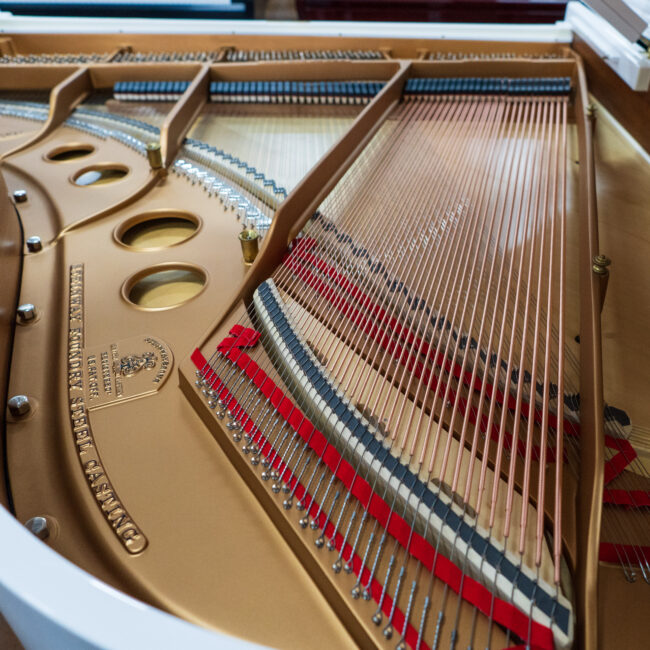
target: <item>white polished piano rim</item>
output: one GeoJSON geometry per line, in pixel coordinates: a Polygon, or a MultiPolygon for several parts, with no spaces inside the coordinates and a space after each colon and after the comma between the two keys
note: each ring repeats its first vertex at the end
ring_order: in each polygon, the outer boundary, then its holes
{"type": "MultiPolygon", "coordinates": [[[[0,610],[27,649],[40,648],[73,650],[79,648],[216,648],[251,648],[259,646],[197,626],[145,604],[111,587],[69,562],[35,537],[0,505],[0,610]]],[[[571,43],[573,22],[560,21],[553,25],[518,25],[366,23],[253,21],[224,21],[115,19],[23,17],[0,11],[0,33],[134,33],[215,34],[374,37],[444,39],[454,40],[571,43]]]]}

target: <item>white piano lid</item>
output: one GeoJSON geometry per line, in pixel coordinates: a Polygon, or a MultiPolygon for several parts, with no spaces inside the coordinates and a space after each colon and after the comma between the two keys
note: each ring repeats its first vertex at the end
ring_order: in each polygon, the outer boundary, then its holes
{"type": "Polygon", "coordinates": [[[567,6],[566,20],[573,32],[582,38],[610,68],[616,72],[632,89],[639,91],[647,91],[650,86],[650,62],[647,51],[636,43],[629,40],[602,17],[593,10],[578,2],[570,2],[567,6]]]}
{"type": "Polygon", "coordinates": [[[39,540],[0,506],[0,538],[2,545],[0,556],[0,609],[23,644],[27,649],[70,650],[101,648],[108,650],[122,650],[126,648],[154,648],[162,650],[184,648],[199,650],[219,648],[226,650],[253,650],[259,646],[199,627],[143,603],[105,584],[68,561],[39,540]]]}

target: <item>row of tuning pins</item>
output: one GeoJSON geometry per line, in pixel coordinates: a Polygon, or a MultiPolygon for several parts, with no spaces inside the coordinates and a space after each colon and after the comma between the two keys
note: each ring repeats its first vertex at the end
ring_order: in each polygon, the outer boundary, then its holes
{"type": "MultiPolygon", "coordinates": [[[[287,511],[295,507],[301,513],[311,510],[316,494],[320,489],[321,478],[308,504],[302,498],[296,499],[296,489],[311,466],[312,456],[306,457],[292,488],[289,481],[282,480],[285,470],[281,473],[273,467],[273,463],[282,446],[286,444],[287,432],[281,437],[284,426],[280,428],[273,441],[267,439],[273,452],[263,457],[260,447],[244,429],[240,420],[246,414],[242,404],[234,410],[228,410],[228,404],[205,378],[203,370],[196,370],[197,385],[207,401],[208,407],[215,412],[216,418],[221,421],[227,418],[226,429],[231,432],[232,440],[238,444],[242,442],[241,450],[253,467],[262,466],[261,479],[266,482],[271,481],[270,489],[274,494],[283,496],[282,506],[287,511]]],[[[340,529],[343,534],[343,541],[337,557],[331,566],[333,573],[338,574],[343,570],[347,575],[353,572],[352,561],[343,559],[343,549],[354,536],[352,556],[359,541],[361,531],[367,519],[364,513],[354,535],[350,535],[358,513],[354,509],[344,530],[341,526],[343,513],[350,497],[350,492],[341,502],[341,491],[337,490],[327,510],[320,506],[317,515],[310,519],[308,515],[301,516],[297,524],[303,529],[309,528],[315,532],[321,529],[318,520],[321,514],[325,515],[324,522],[335,522],[334,532],[326,543],[324,527],[313,543],[318,549],[325,548],[330,552],[336,551],[335,538],[340,529]],[[341,507],[337,516],[335,512],[337,504],[341,507]]],[[[376,568],[377,560],[386,541],[386,535],[382,534],[378,547],[374,552],[375,559],[368,583],[362,586],[362,571],[350,592],[353,599],[362,598],[367,601],[372,599],[370,584],[376,568]]],[[[394,590],[393,606],[381,633],[387,640],[391,640],[396,631],[392,623],[395,607],[405,571],[403,566],[398,574],[398,582],[394,590]]],[[[302,440],[295,431],[285,449],[285,465],[288,469],[292,457],[301,445],[302,440]]],[[[425,621],[431,601],[427,595],[424,601],[418,635],[417,649],[421,646],[425,621]]],[[[375,532],[370,533],[363,556],[362,565],[366,567],[375,538],[375,532]]],[[[380,607],[384,599],[382,594],[378,606],[370,620],[379,627],[385,621],[380,607]]],[[[413,604],[417,583],[414,579],[411,586],[407,608],[407,622],[413,604]]],[[[396,650],[407,650],[405,627],[396,646],[396,650]]],[[[443,618],[440,613],[437,620],[435,636],[437,641],[440,635],[443,618]]],[[[305,489],[306,495],[318,469],[314,467],[305,489]]],[[[253,412],[262,404],[264,398],[258,397],[256,402],[249,406],[253,412]]],[[[392,554],[389,564],[386,582],[395,563],[392,554]]],[[[302,462],[299,457],[292,471],[296,471],[302,462]]],[[[261,420],[266,419],[267,413],[263,413],[261,420]]]]}
{"type": "Polygon", "coordinates": [[[141,52],[125,51],[117,54],[111,61],[115,63],[120,62],[139,63],[144,62],[148,63],[165,62],[207,62],[216,61],[220,52],[197,51],[191,52],[141,52]]]}
{"type": "Polygon", "coordinates": [[[429,52],[425,59],[430,60],[438,61],[483,60],[493,60],[516,59],[520,58],[529,59],[553,59],[560,58],[560,55],[551,52],[545,53],[533,53],[513,52],[429,52]]]}
{"type": "Polygon", "coordinates": [[[216,196],[225,207],[234,211],[237,219],[241,221],[245,228],[255,228],[260,231],[265,231],[270,225],[272,219],[254,205],[244,196],[226,183],[215,176],[188,161],[182,159],[175,162],[172,169],[176,173],[181,176],[185,176],[194,185],[199,184],[211,196],[216,196]]]}
{"type": "Polygon", "coordinates": [[[382,53],[377,50],[272,50],[268,51],[258,50],[230,50],[226,53],[225,60],[231,62],[275,61],[296,60],[380,60],[384,58],[382,53]]]}
{"type": "Polygon", "coordinates": [[[191,141],[191,146],[198,150],[197,154],[203,157],[202,161],[208,166],[214,161],[210,159],[215,157],[233,167],[253,181],[259,184],[267,191],[272,192],[276,199],[280,202],[287,198],[288,194],[286,188],[277,184],[275,180],[266,177],[264,173],[259,170],[255,167],[233,155],[218,149],[206,143],[195,141],[191,141]]]}
{"type": "Polygon", "coordinates": [[[0,64],[76,64],[100,62],[107,61],[108,54],[93,53],[89,54],[75,53],[53,53],[51,54],[14,54],[16,55],[5,54],[0,56],[0,64]]]}

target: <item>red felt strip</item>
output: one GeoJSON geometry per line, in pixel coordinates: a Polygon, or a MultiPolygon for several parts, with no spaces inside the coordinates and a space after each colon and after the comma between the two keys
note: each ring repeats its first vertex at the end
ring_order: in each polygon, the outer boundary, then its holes
{"type": "Polygon", "coordinates": [[[261,334],[252,328],[246,328],[239,324],[234,324],[230,331],[233,336],[225,338],[217,347],[217,350],[221,352],[234,347],[238,348],[255,346],[260,338],[261,334]]]}
{"type": "Polygon", "coordinates": [[[624,471],[624,470],[637,456],[636,452],[627,439],[605,435],[605,447],[619,451],[615,455],[605,462],[604,479],[604,484],[607,485],[624,471]]]}
{"type": "Polygon", "coordinates": [[[624,563],[639,564],[642,559],[646,562],[650,562],[650,546],[636,546],[624,544],[618,544],[602,542],[599,548],[599,557],[600,561],[608,562],[617,564],[622,562],[624,563]]]}
{"type": "Polygon", "coordinates": [[[635,490],[613,489],[605,488],[604,493],[603,503],[612,505],[616,505],[628,507],[650,507],[650,492],[643,490],[635,490]]]}
{"type": "MultiPolygon", "coordinates": [[[[532,631],[531,643],[547,650],[553,649],[553,636],[550,629],[535,622],[512,605],[495,597],[485,587],[468,576],[464,576],[457,566],[441,554],[436,554],[430,543],[412,530],[403,519],[389,508],[388,504],[374,492],[369,484],[355,472],[353,468],[300,411],[245,352],[231,348],[224,355],[239,367],[268,399],[293,430],[298,433],[368,511],[410,554],[457,593],[462,589],[461,597],[487,615],[492,611],[494,621],[509,629],[521,638],[527,638],[529,627],[532,631]]],[[[197,368],[204,369],[207,363],[198,348],[191,357],[197,368]]],[[[270,451],[270,446],[256,430],[255,435],[262,444],[260,449],[264,453],[270,451]]],[[[220,385],[218,378],[211,372],[206,375],[207,380],[220,385]]],[[[253,431],[253,424],[245,414],[242,421],[253,431]]],[[[318,512],[318,504],[312,504],[313,515],[318,512]]],[[[359,559],[354,571],[363,570],[359,559]]],[[[373,598],[378,599],[380,592],[376,593],[373,584],[373,598]]],[[[334,531],[329,523],[325,533],[334,531]]],[[[351,549],[344,551],[349,555],[351,549]]]]}

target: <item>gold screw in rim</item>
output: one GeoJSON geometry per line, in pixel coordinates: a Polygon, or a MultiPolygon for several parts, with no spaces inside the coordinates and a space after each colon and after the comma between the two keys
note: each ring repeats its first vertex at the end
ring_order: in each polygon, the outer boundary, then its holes
{"type": "Polygon", "coordinates": [[[611,264],[611,260],[605,255],[600,254],[593,257],[592,262],[592,268],[593,272],[599,275],[605,275],[609,272],[607,267],[611,264]]]}

